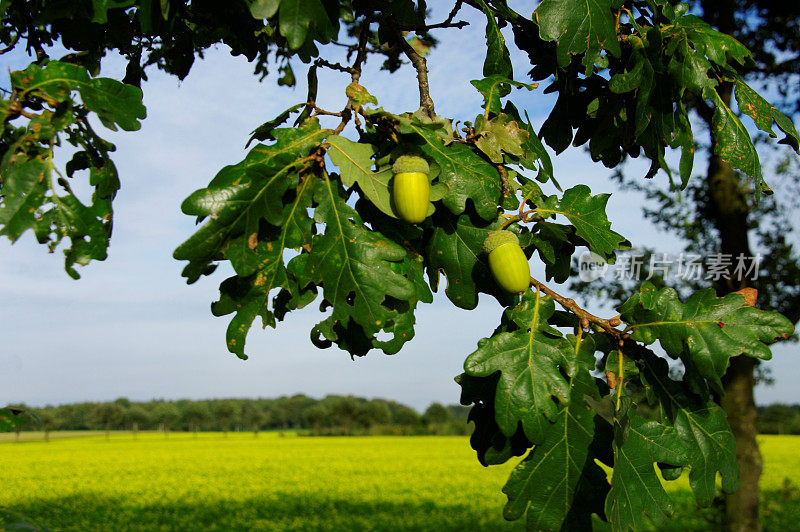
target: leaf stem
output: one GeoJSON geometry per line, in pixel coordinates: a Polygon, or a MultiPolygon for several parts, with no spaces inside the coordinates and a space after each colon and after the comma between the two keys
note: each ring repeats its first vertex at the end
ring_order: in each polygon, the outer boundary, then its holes
{"type": "Polygon", "coordinates": [[[578,327],[578,331],[576,337],[576,342],[575,353],[577,357],[580,347],[582,340],[584,329],[582,325],[578,327]]]}

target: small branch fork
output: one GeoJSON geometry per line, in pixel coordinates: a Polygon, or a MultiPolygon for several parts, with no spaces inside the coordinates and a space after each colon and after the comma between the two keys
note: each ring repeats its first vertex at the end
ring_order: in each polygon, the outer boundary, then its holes
{"type": "MultiPolygon", "coordinates": [[[[358,84],[362,73],[362,68],[367,56],[367,46],[369,31],[370,19],[366,18],[363,22],[359,32],[359,41],[356,49],[357,51],[356,57],[352,65],[346,66],[321,59],[316,60],[314,66],[323,66],[330,69],[351,74],[351,84],[358,84]]],[[[352,100],[348,100],[346,105],[340,113],[332,112],[323,110],[319,108],[311,101],[308,103],[315,109],[315,114],[320,115],[338,116],[341,117],[341,121],[334,131],[334,134],[338,135],[352,118],[354,109],[352,100]]],[[[356,115],[356,124],[357,128],[361,125],[356,115]]]]}
{"type": "Polygon", "coordinates": [[[458,22],[453,22],[454,18],[460,10],[463,4],[463,0],[457,0],[453,8],[449,14],[446,20],[440,23],[420,26],[398,26],[399,30],[418,31],[427,31],[432,29],[447,28],[460,28],[469,25],[469,22],[462,20],[458,22]]]}
{"type": "Polygon", "coordinates": [[[531,285],[552,298],[565,308],[577,316],[581,321],[581,329],[587,329],[592,324],[596,325],[616,340],[622,345],[629,340],[630,335],[616,328],[622,323],[619,317],[608,319],[598,317],[581,308],[574,300],[561,295],[557,293],[531,276],[531,285]]]}

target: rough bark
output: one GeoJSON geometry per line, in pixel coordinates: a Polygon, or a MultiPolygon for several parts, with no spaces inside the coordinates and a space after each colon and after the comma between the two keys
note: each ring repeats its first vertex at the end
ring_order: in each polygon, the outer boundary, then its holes
{"type": "Polygon", "coordinates": [[[762,470],[762,459],[756,439],[757,410],[754,401],[753,393],[755,360],[747,357],[735,357],[732,361],[723,381],[726,393],[720,404],[727,413],[729,422],[737,443],[737,459],[740,469],[738,490],[734,493],[725,495],[725,532],[757,532],[761,530],[758,505],[759,499],[759,480],[762,470]]]}

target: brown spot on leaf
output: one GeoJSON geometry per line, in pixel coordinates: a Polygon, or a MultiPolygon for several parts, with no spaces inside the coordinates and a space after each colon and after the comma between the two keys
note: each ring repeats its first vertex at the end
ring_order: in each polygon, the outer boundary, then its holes
{"type": "Polygon", "coordinates": [[[755,288],[747,287],[733,293],[741,294],[745,299],[747,306],[754,307],[756,303],[758,292],[755,288]]]}

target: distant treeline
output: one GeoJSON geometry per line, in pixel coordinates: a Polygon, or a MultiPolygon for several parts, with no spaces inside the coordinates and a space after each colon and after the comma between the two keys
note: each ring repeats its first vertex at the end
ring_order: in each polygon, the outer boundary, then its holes
{"type": "Polygon", "coordinates": [[[758,408],[759,413],[758,424],[758,432],[764,434],[792,434],[796,435],[800,434],[800,404],[796,404],[790,405],[777,403],[767,406],[758,408]]]}
{"type": "Polygon", "coordinates": [[[133,402],[123,398],[103,403],[78,403],[40,408],[29,407],[21,404],[13,405],[30,412],[38,418],[38,423],[32,420],[19,430],[99,430],[224,431],[296,430],[316,435],[407,434],[469,434],[472,428],[467,424],[468,407],[454,405],[449,407],[434,402],[421,414],[412,408],[396,402],[382,399],[367,399],[351,396],[329,395],[322,399],[316,399],[302,395],[272,399],[230,399],[133,402]]]}
{"type": "MultiPolygon", "coordinates": [[[[293,430],[315,435],[419,434],[470,434],[473,427],[466,422],[469,408],[457,405],[445,406],[434,402],[421,414],[412,408],[394,401],[334,395],[316,399],[303,395],[270,399],[236,399],[192,400],[133,402],[121,397],[113,402],[97,403],[86,402],[39,408],[15,405],[36,415],[38,423],[33,419],[19,430],[94,430],[227,431],[293,430]]],[[[800,434],[800,405],[774,404],[759,408],[758,431],[763,434],[800,434]]]]}

